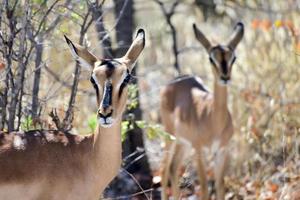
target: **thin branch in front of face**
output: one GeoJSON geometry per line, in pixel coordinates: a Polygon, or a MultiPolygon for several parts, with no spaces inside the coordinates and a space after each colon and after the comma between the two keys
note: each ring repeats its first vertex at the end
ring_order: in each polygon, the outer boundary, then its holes
{"type": "Polygon", "coordinates": [[[114,52],[113,52],[111,39],[107,33],[107,31],[104,25],[103,16],[104,18],[103,3],[106,1],[104,0],[99,5],[97,1],[93,3],[91,1],[90,6],[90,7],[92,14],[93,21],[95,22],[95,26],[97,31],[98,39],[100,42],[102,46],[103,56],[105,58],[113,58],[113,56],[114,52]]]}
{"type": "Polygon", "coordinates": [[[103,40],[106,40],[109,36],[109,35],[116,27],[119,23],[120,19],[122,18],[126,7],[129,1],[130,0],[125,0],[125,1],[118,17],[116,20],[116,21],[110,30],[107,31],[105,35],[104,35],[102,40],[99,42],[103,42],[103,40]]]}

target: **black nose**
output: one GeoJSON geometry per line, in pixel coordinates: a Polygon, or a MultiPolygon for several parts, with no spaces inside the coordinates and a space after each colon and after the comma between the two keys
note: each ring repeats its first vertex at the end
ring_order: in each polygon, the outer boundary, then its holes
{"type": "Polygon", "coordinates": [[[228,76],[221,76],[220,79],[226,82],[230,80],[230,77],[228,76]]]}
{"type": "Polygon", "coordinates": [[[107,118],[112,116],[112,109],[111,112],[103,114],[99,111],[98,113],[98,117],[106,119],[107,118]]]}

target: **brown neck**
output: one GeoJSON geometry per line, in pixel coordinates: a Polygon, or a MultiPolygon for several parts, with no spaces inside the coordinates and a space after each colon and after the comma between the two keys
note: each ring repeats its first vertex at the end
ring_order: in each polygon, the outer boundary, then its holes
{"type": "Polygon", "coordinates": [[[109,168],[118,168],[121,161],[121,128],[121,121],[119,120],[114,123],[112,127],[106,128],[103,127],[99,125],[98,126],[95,133],[94,138],[94,146],[93,146],[96,166],[102,169],[104,166],[105,170],[109,170],[109,168]]]}
{"type": "Polygon", "coordinates": [[[221,85],[218,83],[218,79],[216,78],[214,82],[214,95],[213,110],[215,114],[218,119],[222,120],[227,117],[227,86],[225,85],[221,85]]]}

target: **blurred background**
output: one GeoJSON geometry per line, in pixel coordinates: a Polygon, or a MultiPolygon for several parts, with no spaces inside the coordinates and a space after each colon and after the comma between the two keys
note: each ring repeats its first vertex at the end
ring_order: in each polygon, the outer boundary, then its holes
{"type": "MultiPolygon", "coordinates": [[[[62,121],[62,128],[76,134],[91,134],[96,125],[96,119],[94,114],[97,109],[94,90],[89,81],[90,72],[77,66],[62,35],[67,35],[72,41],[84,45],[100,58],[112,58],[121,57],[131,43],[137,29],[142,27],[146,32],[146,46],[136,65],[134,79],[130,88],[130,97],[122,128],[123,140],[123,167],[119,175],[107,190],[103,198],[112,199],[159,199],[159,181],[152,181],[153,177],[159,180],[160,168],[164,142],[169,136],[160,124],[159,107],[159,90],[176,76],[178,69],[184,74],[199,75],[212,92],[213,75],[206,50],[196,41],[191,25],[195,22],[209,40],[215,43],[225,43],[230,36],[236,23],[240,21],[245,25],[244,37],[236,50],[237,61],[233,67],[231,84],[229,88],[229,106],[234,120],[235,134],[230,143],[231,161],[225,180],[227,191],[226,199],[300,199],[300,66],[300,29],[299,24],[300,14],[300,0],[292,0],[139,0],[1,0],[0,5],[0,130],[4,131],[58,128],[52,121],[49,112],[55,113],[62,121]]],[[[184,173],[182,190],[186,198],[194,198],[199,192],[192,161],[188,159],[184,173]]],[[[210,185],[211,198],[214,199],[213,183],[210,185]]],[[[208,167],[208,176],[212,173],[208,167]]],[[[209,155],[206,162],[210,163],[209,155]]]]}

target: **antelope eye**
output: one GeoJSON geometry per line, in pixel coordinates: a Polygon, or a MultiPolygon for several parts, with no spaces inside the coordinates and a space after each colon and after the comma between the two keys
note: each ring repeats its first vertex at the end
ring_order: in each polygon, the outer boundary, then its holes
{"type": "Polygon", "coordinates": [[[232,63],[233,65],[236,60],[236,57],[234,57],[232,61],[232,63]]]}
{"type": "Polygon", "coordinates": [[[212,64],[214,64],[214,62],[212,58],[210,56],[209,59],[212,64]]]}

